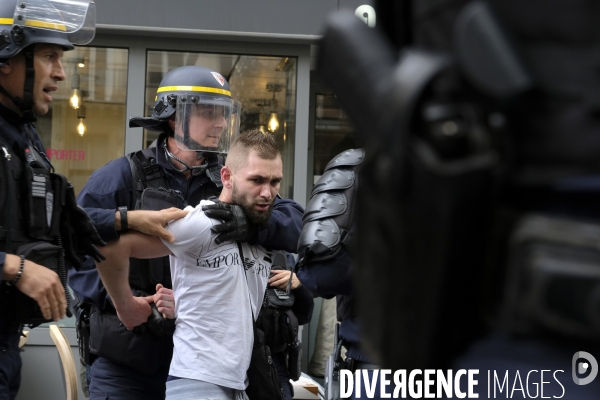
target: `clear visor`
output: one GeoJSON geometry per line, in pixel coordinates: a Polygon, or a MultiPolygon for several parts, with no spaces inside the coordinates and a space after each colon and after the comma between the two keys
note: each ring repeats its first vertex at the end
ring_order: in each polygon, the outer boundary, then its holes
{"type": "Polygon", "coordinates": [[[28,0],[24,1],[18,1],[15,11],[13,23],[42,29],[46,29],[65,32],[68,36],[69,41],[73,44],[81,45],[89,43],[93,38],[95,34],[96,12],[94,0],[28,0]]]}
{"type": "Polygon", "coordinates": [[[177,97],[175,128],[175,137],[177,145],[181,150],[221,153],[227,153],[232,143],[239,133],[241,109],[241,103],[236,100],[216,95],[182,95],[177,97]]]}

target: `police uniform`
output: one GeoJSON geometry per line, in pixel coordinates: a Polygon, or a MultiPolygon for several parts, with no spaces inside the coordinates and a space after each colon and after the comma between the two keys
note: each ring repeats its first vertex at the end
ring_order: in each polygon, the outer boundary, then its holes
{"type": "MultiPolygon", "coordinates": [[[[56,271],[63,285],[67,299],[67,267],[80,264],[71,255],[74,250],[73,230],[93,241],[95,232],[88,219],[88,226],[80,225],[74,226],[68,213],[74,211],[63,205],[62,200],[69,196],[75,206],[75,198],[71,187],[67,189],[65,177],[51,173],[51,166],[45,155],[45,151],[33,124],[24,122],[16,112],[0,104],[0,150],[2,154],[0,161],[0,208],[3,212],[0,216],[0,272],[2,271],[7,254],[15,254],[56,271]]],[[[19,387],[21,362],[18,345],[24,323],[35,326],[48,321],[42,316],[37,303],[6,281],[2,281],[0,288],[0,398],[14,398],[19,387]]],[[[82,210],[76,217],[84,223],[86,217],[82,210]]]]}
{"type": "MultiPolygon", "coordinates": [[[[297,321],[297,325],[300,326],[310,322],[314,307],[314,302],[313,295],[309,289],[302,285],[291,291],[294,297],[294,303],[290,309],[297,321]]],[[[271,347],[273,361],[277,370],[283,393],[283,400],[291,400],[293,397],[293,388],[290,382],[290,374],[288,367],[292,361],[288,359],[288,351],[284,350],[279,352],[274,352],[273,348],[271,347]]],[[[294,260],[292,254],[286,254],[288,265],[293,265],[294,260]]],[[[281,333],[280,329],[276,328],[273,331],[281,333]]],[[[288,343],[289,347],[298,344],[288,343]]],[[[265,309],[264,303],[261,312],[265,309]]],[[[271,346],[267,341],[267,345],[271,346]]],[[[258,317],[260,321],[261,316],[258,317]]]]}
{"type": "MultiPolygon", "coordinates": [[[[360,309],[367,344],[385,368],[469,368],[508,374],[508,387],[500,396],[547,397],[583,399],[599,397],[598,380],[587,384],[577,383],[577,353],[581,350],[597,354],[600,334],[595,292],[599,280],[596,241],[598,229],[597,185],[600,151],[597,88],[598,5],[593,2],[545,2],[543,7],[532,1],[414,1],[398,6],[378,1],[378,31],[369,29],[349,13],[335,15],[320,47],[319,69],[363,134],[369,133],[370,161],[362,170],[364,183],[358,196],[364,206],[358,218],[357,278],[362,284],[360,309]],[[353,64],[352,74],[340,75],[340,66],[353,64]],[[551,375],[539,378],[542,370],[557,372],[560,383],[551,375]],[[371,312],[385,305],[393,314],[371,312]],[[580,274],[583,263],[590,268],[586,275],[580,274]],[[536,393],[536,385],[545,386],[544,394],[536,393]],[[374,201],[378,207],[366,207],[374,201]]],[[[487,392],[487,375],[480,376],[479,398],[497,398],[493,390],[487,392]]]]}
{"type": "MultiPolygon", "coordinates": [[[[360,327],[354,307],[355,295],[353,280],[353,260],[350,253],[350,244],[356,228],[354,222],[355,192],[358,187],[358,173],[364,158],[364,149],[350,149],[339,154],[328,163],[323,174],[313,188],[311,198],[307,205],[303,221],[303,228],[298,247],[299,261],[297,275],[303,285],[315,295],[328,299],[336,297],[337,318],[340,322],[338,339],[343,341],[349,368],[370,370],[378,368],[362,348],[360,336],[360,327]]],[[[379,396],[379,385],[375,395],[379,396]]]]}
{"type": "MultiPolygon", "coordinates": [[[[2,281],[0,288],[0,332],[0,398],[14,398],[20,385],[21,358],[18,346],[23,326],[20,321],[10,320],[7,316],[8,297],[6,282],[2,281]],[[6,395],[10,397],[2,397],[6,395]]],[[[25,124],[21,122],[18,114],[0,103],[0,146],[2,166],[6,166],[9,156],[11,163],[25,163],[25,149],[35,146],[43,152],[43,147],[32,124],[25,124]],[[27,139],[32,137],[33,143],[27,139]]],[[[9,173],[6,168],[1,168],[2,176],[0,176],[1,192],[0,204],[3,211],[0,217],[0,225],[6,227],[7,219],[7,214],[13,193],[9,191],[9,183],[7,179],[9,173]]],[[[14,254],[17,246],[24,244],[24,241],[15,242],[7,249],[6,234],[3,228],[0,241],[0,273],[3,269],[6,253],[14,254]]],[[[22,214],[24,209],[10,211],[14,215],[22,214]]],[[[18,201],[12,204],[19,205],[18,201]]],[[[20,240],[27,239],[21,236],[20,240]]]]}
{"type": "Polygon", "coordinates": [[[20,278],[27,259],[57,271],[68,301],[66,269],[72,264],[79,266],[82,247],[87,247],[86,254],[94,255],[93,244],[102,244],[82,210],[77,210],[73,190],[63,176],[54,173],[33,123],[37,118],[34,101],[35,72],[34,57],[34,44],[45,43],[61,46],[65,51],[74,49],[74,43],[85,44],[92,40],[95,32],[95,5],[91,3],[73,3],[66,6],[72,16],[68,23],[63,20],[65,4],[56,5],[43,0],[31,4],[14,0],[5,0],[0,3],[0,29],[2,36],[0,47],[0,67],[4,65],[17,55],[23,54],[24,66],[24,80],[22,92],[15,93],[0,85],[0,91],[5,99],[10,100],[19,113],[0,102],[0,276],[4,269],[7,253],[21,256],[20,270],[12,282],[4,281],[0,282],[0,399],[14,399],[20,386],[21,374],[21,358],[18,346],[24,324],[35,326],[46,321],[34,300],[18,290],[15,285],[20,278]],[[76,228],[70,215],[62,211],[74,213],[81,224],[76,228]],[[75,228],[87,237],[78,239],[71,236],[75,228]],[[87,25],[86,33],[76,38],[82,25],[87,25]],[[40,256],[40,250],[51,251],[52,255],[40,256]]]}
{"type": "MultiPolygon", "coordinates": [[[[168,336],[160,339],[157,343],[148,345],[140,342],[139,347],[131,348],[131,355],[154,353],[160,352],[159,359],[151,362],[157,367],[155,371],[141,370],[149,364],[141,365],[137,369],[125,366],[117,360],[110,360],[104,357],[98,357],[91,366],[90,394],[92,399],[111,393],[111,397],[127,399],[163,399],[172,349],[172,338],[168,336]]],[[[94,221],[99,232],[106,241],[117,239],[119,234],[114,229],[114,214],[119,206],[130,206],[133,186],[133,180],[129,161],[125,156],[109,163],[94,173],[78,196],[78,202],[89,214],[94,221]]],[[[273,212],[266,226],[258,232],[256,243],[270,248],[294,251],[300,231],[303,208],[291,200],[276,198],[273,212]]],[[[165,153],[164,146],[167,135],[163,133],[159,137],[155,150],[156,162],[165,173],[165,177],[170,189],[178,191],[190,206],[197,205],[201,200],[220,193],[220,189],[207,173],[206,168],[193,171],[189,179],[171,165],[165,153]]],[[[84,302],[93,305],[100,311],[113,312],[94,264],[90,260],[85,271],[74,271],[70,276],[70,285],[78,298],[84,302]]],[[[152,281],[152,285],[171,282],[168,269],[161,275],[165,278],[152,281]]],[[[216,158],[209,158],[207,169],[217,162],[216,158]]],[[[124,334],[136,335],[136,332],[130,332],[121,327],[124,334]]],[[[123,354],[123,359],[129,355],[123,354]]]]}

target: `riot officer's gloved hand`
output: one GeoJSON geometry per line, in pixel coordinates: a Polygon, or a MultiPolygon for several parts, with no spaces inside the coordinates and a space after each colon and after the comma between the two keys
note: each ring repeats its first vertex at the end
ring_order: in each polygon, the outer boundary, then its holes
{"type": "Polygon", "coordinates": [[[76,202],[73,188],[70,184],[66,191],[63,219],[61,219],[61,234],[66,258],[77,268],[81,267],[86,255],[92,257],[97,263],[105,259],[96,246],[105,246],[106,244],[101,238],[91,220],[87,214],[76,202]]]}
{"type": "Polygon", "coordinates": [[[203,205],[202,208],[206,215],[210,218],[224,221],[220,224],[216,225],[211,228],[211,232],[219,234],[215,240],[216,244],[231,240],[245,242],[253,242],[258,234],[258,226],[250,222],[243,210],[239,205],[235,205],[222,202],[209,205],[203,205]]]}

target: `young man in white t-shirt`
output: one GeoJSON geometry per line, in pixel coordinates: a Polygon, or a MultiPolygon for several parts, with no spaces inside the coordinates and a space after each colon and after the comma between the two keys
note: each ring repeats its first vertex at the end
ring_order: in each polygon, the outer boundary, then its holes
{"type": "MultiPolygon", "coordinates": [[[[96,266],[125,328],[130,329],[146,321],[150,306],[145,298],[133,297],[128,283],[129,257],[150,258],[171,254],[171,271],[175,301],[176,327],[174,338],[174,350],[167,386],[167,400],[198,399],[228,399],[243,398],[247,382],[246,373],[250,362],[253,340],[252,318],[259,314],[272,264],[270,252],[261,246],[229,241],[216,244],[215,235],[210,229],[219,222],[209,219],[202,210],[202,205],[213,202],[203,201],[183,218],[169,223],[165,228],[177,238],[171,244],[157,237],[134,232],[124,234],[117,240],[100,249],[107,259],[96,266]]],[[[265,223],[269,216],[282,179],[282,162],[273,137],[254,130],[242,134],[232,145],[221,173],[223,189],[219,199],[222,203],[239,204],[254,223],[265,223]]]]}

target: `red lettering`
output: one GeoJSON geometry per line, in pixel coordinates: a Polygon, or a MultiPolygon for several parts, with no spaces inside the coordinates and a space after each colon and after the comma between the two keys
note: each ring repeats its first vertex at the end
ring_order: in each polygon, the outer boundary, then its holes
{"type": "Polygon", "coordinates": [[[83,161],[85,158],[85,151],[81,150],[54,149],[47,149],[46,152],[47,157],[51,160],[53,159],[60,160],[70,160],[83,161]]]}

